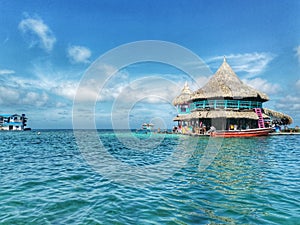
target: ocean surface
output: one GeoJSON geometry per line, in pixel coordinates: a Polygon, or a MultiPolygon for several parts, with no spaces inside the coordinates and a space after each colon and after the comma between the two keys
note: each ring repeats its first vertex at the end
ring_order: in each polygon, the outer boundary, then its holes
{"type": "Polygon", "coordinates": [[[157,134],[137,134],[126,131],[78,131],[74,134],[72,130],[35,130],[27,132],[0,132],[0,224],[288,224],[300,224],[300,136],[293,135],[252,138],[229,138],[225,139],[157,134]]]}

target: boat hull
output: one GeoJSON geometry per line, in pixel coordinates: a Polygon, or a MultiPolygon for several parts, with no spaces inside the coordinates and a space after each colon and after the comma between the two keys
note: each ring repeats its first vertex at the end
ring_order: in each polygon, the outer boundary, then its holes
{"type": "Polygon", "coordinates": [[[262,136],[266,136],[274,129],[270,128],[258,128],[256,129],[238,130],[232,130],[220,131],[216,131],[211,133],[210,136],[215,137],[253,137],[262,136]]]}
{"type": "Polygon", "coordinates": [[[147,134],[153,132],[151,130],[147,129],[140,129],[135,131],[137,132],[135,133],[143,134],[147,134]]]}

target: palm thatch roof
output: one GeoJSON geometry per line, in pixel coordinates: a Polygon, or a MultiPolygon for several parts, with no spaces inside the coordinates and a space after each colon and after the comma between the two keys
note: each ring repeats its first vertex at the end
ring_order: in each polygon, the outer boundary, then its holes
{"type": "MultiPolygon", "coordinates": [[[[190,114],[186,115],[181,115],[174,118],[173,121],[188,121],[192,119],[200,119],[198,118],[207,119],[225,118],[228,119],[248,119],[257,120],[259,119],[257,114],[253,111],[241,111],[221,110],[213,110],[211,111],[195,111],[190,114]]],[[[268,119],[270,118],[267,114],[263,113],[263,117],[264,119],[268,119]]]]}
{"type": "Polygon", "coordinates": [[[190,114],[186,114],[184,115],[178,115],[172,119],[174,120],[172,121],[189,121],[191,119],[191,115],[190,114]]]}
{"type": "Polygon", "coordinates": [[[263,102],[269,100],[269,98],[266,94],[254,89],[254,88],[250,87],[242,82],[238,77],[230,66],[226,61],[225,56],[223,63],[212,78],[208,82],[204,87],[194,92],[191,96],[192,100],[201,99],[227,98],[239,99],[248,98],[254,98],[259,100],[263,102]]]}
{"type": "Polygon", "coordinates": [[[173,101],[173,105],[175,105],[186,104],[190,99],[192,92],[189,87],[186,81],[185,84],[182,90],[180,95],[176,97],[173,101]]]}
{"type": "Polygon", "coordinates": [[[278,119],[283,120],[287,123],[285,124],[291,124],[293,121],[292,117],[290,117],[290,116],[283,113],[272,110],[271,109],[263,108],[263,112],[267,115],[273,118],[274,119],[278,119]]]}

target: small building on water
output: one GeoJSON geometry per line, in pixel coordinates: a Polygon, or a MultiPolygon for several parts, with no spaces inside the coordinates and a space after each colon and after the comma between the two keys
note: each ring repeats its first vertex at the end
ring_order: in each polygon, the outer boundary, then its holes
{"type": "Polygon", "coordinates": [[[193,92],[191,91],[186,83],[180,95],[173,100],[173,104],[177,109],[178,115],[174,119],[174,121],[178,121],[178,127],[182,132],[205,133],[211,126],[217,130],[243,130],[248,129],[263,128],[271,126],[272,121],[277,121],[283,125],[290,124],[292,123],[292,119],[290,116],[271,110],[263,108],[263,104],[270,99],[266,94],[251,87],[245,84],[241,81],[227,62],[224,56],[224,61],[215,74],[211,78],[205,86],[193,92]]]}
{"type": "Polygon", "coordinates": [[[27,118],[25,115],[25,114],[20,115],[18,114],[0,114],[0,130],[17,130],[19,131],[31,129],[26,127],[27,125],[27,118]]]}

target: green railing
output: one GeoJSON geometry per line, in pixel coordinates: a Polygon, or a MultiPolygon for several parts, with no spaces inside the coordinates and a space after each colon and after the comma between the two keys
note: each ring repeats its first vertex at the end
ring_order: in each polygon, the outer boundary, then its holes
{"type": "Polygon", "coordinates": [[[190,104],[190,110],[199,109],[211,108],[216,109],[226,109],[230,108],[239,109],[245,109],[262,108],[262,102],[255,101],[235,100],[203,100],[201,101],[197,101],[190,104]]]}
{"type": "Polygon", "coordinates": [[[179,106],[177,108],[178,113],[181,114],[189,114],[192,110],[197,109],[210,109],[208,108],[215,109],[245,109],[262,108],[262,102],[255,101],[235,100],[201,100],[203,101],[198,101],[191,103],[190,103],[189,107],[185,108],[183,108],[179,106]]]}

